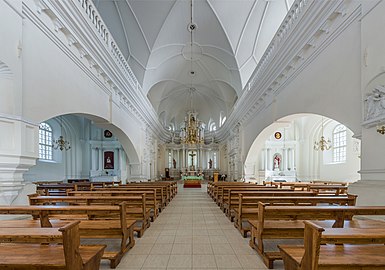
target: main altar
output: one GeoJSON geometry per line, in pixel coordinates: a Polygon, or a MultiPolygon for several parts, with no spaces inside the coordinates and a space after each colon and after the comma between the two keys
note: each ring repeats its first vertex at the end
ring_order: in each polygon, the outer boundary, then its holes
{"type": "Polygon", "coordinates": [[[195,168],[194,162],[194,158],[196,155],[197,154],[193,152],[188,155],[191,157],[191,164],[189,168],[192,170],[188,171],[185,171],[182,175],[182,179],[184,183],[184,188],[200,188],[201,186],[201,182],[203,179],[203,173],[200,172],[200,170],[196,171],[195,168]]]}
{"type": "Polygon", "coordinates": [[[212,175],[214,170],[219,171],[219,146],[213,140],[205,141],[204,136],[204,125],[198,118],[198,113],[191,111],[187,113],[184,121],[180,124],[179,128],[174,131],[171,142],[166,145],[164,160],[165,160],[165,167],[169,168],[170,176],[174,179],[180,179],[183,181],[184,187],[200,187],[202,180],[208,180],[212,175]]]}

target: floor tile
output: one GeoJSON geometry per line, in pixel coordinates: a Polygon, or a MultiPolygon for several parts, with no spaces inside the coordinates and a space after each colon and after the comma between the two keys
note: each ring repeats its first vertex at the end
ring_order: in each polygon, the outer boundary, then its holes
{"type": "MultiPolygon", "coordinates": [[[[179,184],[177,195],[145,232],[142,238],[136,238],[136,245],[126,253],[116,270],[152,270],[156,269],[163,270],[177,270],[192,269],[196,270],[241,269],[263,270],[267,269],[258,255],[248,244],[249,238],[243,238],[231,222],[206,193],[206,185],[201,189],[185,189],[179,184]]],[[[100,267],[101,270],[110,269],[108,260],[103,260],[100,267]]],[[[282,262],[278,261],[274,263],[274,269],[284,270],[282,262]]],[[[272,248],[277,244],[273,242],[266,245],[272,248]]]]}

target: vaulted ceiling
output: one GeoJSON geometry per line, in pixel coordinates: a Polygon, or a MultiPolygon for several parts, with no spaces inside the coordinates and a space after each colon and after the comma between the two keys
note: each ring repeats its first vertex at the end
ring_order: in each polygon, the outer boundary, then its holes
{"type": "Polygon", "coordinates": [[[191,0],[93,0],[141,85],[144,93],[150,100],[162,123],[166,127],[172,124],[177,127],[183,120],[187,111],[192,109],[198,112],[198,118],[207,124],[211,120],[219,127],[220,114],[227,116],[231,113],[233,106],[253,72],[265,50],[294,0],[192,0],[192,20],[196,27],[192,35],[193,45],[188,27],[191,19],[191,0]]]}

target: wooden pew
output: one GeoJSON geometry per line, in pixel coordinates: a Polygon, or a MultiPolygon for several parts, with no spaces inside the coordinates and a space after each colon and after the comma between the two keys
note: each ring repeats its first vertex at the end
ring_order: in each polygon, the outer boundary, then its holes
{"type": "MultiPolygon", "coordinates": [[[[258,210],[258,220],[249,220],[251,227],[251,233],[250,246],[258,252],[269,269],[273,268],[273,262],[278,259],[282,259],[280,252],[266,252],[264,246],[264,240],[269,239],[303,239],[303,235],[304,227],[303,220],[314,220],[326,227],[330,227],[341,228],[345,226],[353,228],[360,227],[363,222],[358,220],[352,220],[352,217],[358,215],[385,215],[385,206],[295,206],[268,206],[260,202],[258,210]]],[[[380,221],[374,220],[372,221],[365,221],[365,227],[376,226],[380,224],[385,225],[380,221]]]]}
{"type": "Polygon", "coordinates": [[[240,232],[243,237],[247,238],[247,233],[251,231],[251,228],[247,220],[257,219],[258,215],[258,208],[260,202],[270,206],[274,205],[289,206],[313,206],[321,204],[338,205],[345,205],[354,206],[356,202],[357,195],[339,196],[333,196],[329,197],[323,196],[314,196],[310,197],[302,196],[278,196],[267,197],[243,196],[243,194],[239,194],[239,198],[238,209],[234,209],[234,225],[240,232]]]}
{"type": "MultiPolygon", "coordinates": [[[[113,239],[120,239],[120,250],[105,251],[102,258],[110,260],[110,264],[111,268],[115,268],[119,263],[125,253],[134,246],[135,242],[133,232],[137,221],[134,219],[128,219],[126,215],[129,210],[124,202],[117,206],[109,206],[105,205],[89,206],[61,206],[45,205],[23,206],[0,206],[0,214],[23,215],[30,215],[37,220],[22,220],[26,227],[36,227],[40,224],[41,227],[51,227],[63,225],[63,222],[72,220],[80,220],[80,238],[113,239]],[[64,215],[65,220],[56,220],[60,215],[64,215]]],[[[15,226],[16,221],[4,221],[0,222],[0,226],[15,226]]]]}
{"type": "Polygon", "coordinates": [[[135,196],[141,194],[146,194],[146,202],[150,207],[154,209],[154,215],[156,218],[164,207],[165,207],[166,203],[165,204],[166,197],[164,197],[161,188],[130,188],[108,187],[103,188],[95,188],[91,191],[72,191],[68,192],[68,196],[135,196]]]}
{"type": "Polygon", "coordinates": [[[163,189],[163,193],[166,197],[166,204],[168,204],[175,196],[177,192],[177,183],[174,181],[157,181],[155,182],[145,182],[133,183],[129,183],[122,185],[117,186],[120,187],[160,187],[163,189]]]}
{"type": "MultiPolygon", "coordinates": [[[[28,195],[29,199],[30,205],[64,205],[62,204],[71,205],[118,205],[123,202],[127,203],[126,204],[127,212],[127,218],[136,219],[138,220],[137,228],[143,222],[144,230],[150,226],[148,218],[152,209],[154,209],[153,203],[147,203],[146,193],[133,194],[137,196],[100,196],[99,194],[95,194],[91,191],[83,191],[82,194],[86,193],[89,196],[40,196],[37,194],[32,194],[28,195]]],[[[134,229],[137,231],[142,229],[134,229]]]]}
{"type": "Polygon", "coordinates": [[[229,201],[228,200],[231,192],[236,192],[236,191],[240,192],[244,191],[248,191],[252,192],[255,191],[276,192],[276,191],[281,192],[281,191],[274,187],[270,187],[258,185],[252,185],[250,186],[243,186],[233,187],[225,186],[221,188],[218,189],[218,192],[216,200],[217,204],[220,206],[221,210],[224,210],[224,204],[229,201]]]}
{"type": "Polygon", "coordinates": [[[308,197],[312,196],[316,196],[316,192],[302,191],[298,191],[281,189],[269,190],[247,190],[229,189],[229,194],[223,206],[223,210],[228,217],[229,217],[232,222],[234,217],[233,209],[238,209],[239,205],[239,195],[242,194],[249,197],[258,197],[263,196],[270,197],[277,196],[281,197],[286,196],[295,197],[304,196],[308,197]]]}
{"type": "Polygon", "coordinates": [[[347,192],[348,187],[344,185],[309,185],[309,190],[317,192],[317,194],[325,195],[336,194],[334,195],[346,194],[347,192]]]}
{"type": "Polygon", "coordinates": [[[79,226],[79,221],[69,223],[59,229],[45,228],[3,228],[0,232],[0,242],[13,242],[9,244],[4,243],[0,245],[0,269],[11,269],[16,270],[29,269],[50,270],[54,269],[73,270],[90,270],[99,269],[100,261],[106,245],[80,245],[79,226]],[[40,243],[60,242],[63,245],[51,244],[35,244],[40,243]]]}
{"type": "MultiPolygon", "coordinates": [[[[100,188],[94,188],[93,191],[123,191],[121,192],[128,191],[143,191],[141,192],[151,191],[155,190],[156,194],[156,197],[157,201],[161,203],[161,210],[165,208],[167,206],[169,194],[167,194],[167,187],[165,186],[149,186],[139,185],[139,186],[132,184],[128,184],[130,185],[122,185],[110,187],[100,188]]],[[[70,194],[77,194],[72,192],[71,192],[70,194]]]]}
{"type": "Polygon", "coordinates": [[[218,188],[215,199],[216,203],[223,209],[223,204],[227,199],[229,195],[229,191],[232,190],[237,190],[241,191],[245,190],[258,191],[275,191],[278,189],[274,187],[269,187],[261,185],[250,184],[246,184],[244,185],[239,185],[235,187],[231,185],[232,186],[222,186],[218,187],[218,188]]]}
{"type": "Polygon", "coordinates": [[[346,229],[332,228],[323,228],[312,222],[305,221],[304,238],[304,246],[278,245],[284,261],[285,270],[336,270],[379,269],[385,269],[385,231],[383,227],[377,228],[350,228],[346,229]],[[346,243],[355,245],[341,245],[346,243]]]}
{"type": "Polygon", "coordinates": [[[222,201],[223,195],[227,193],[227,190],[232,188],[245,189],[255,189],[259,190],[261,189],[272,190],[276,190],[276,188],[274,187],[269,187],[261,185],[252,184],[248,183],[240,183],[235,185],[232,183],[228,184],[217,185],[217,186],[214,190],[214,201],[219,205],[220,205],[222,201]]]}
{"type": "Polygon", "coordinates": [[[210,182],[209,181],[210,185],[208,185],[208,193],[213,200],[215,201],[216,199],[216,195],[218,191],[218,188],[222,186],[234,186],[232,187],[248,185],[254,185],[252,184],[248,184],[241,182],[216,182],[214,183],[210,182]]]}
{"type": "Polygon", "coordinates": [[[51,195],[66,195],[68,191],[77,190],[90,190],[93,188],[93,184],[89,182],[81,182],[77,183],[71,183],[51,184],[41,184],[36,186],[36,192],[42,195],[50,196],[51,195]]]}

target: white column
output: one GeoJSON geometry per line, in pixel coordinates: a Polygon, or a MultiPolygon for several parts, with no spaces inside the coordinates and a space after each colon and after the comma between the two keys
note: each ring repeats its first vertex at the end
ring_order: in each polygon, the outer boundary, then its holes
{"type": "Polygon", "coordinates": [[[91,170],[94,171],[96,170],[97,162],[97,149],[93,148],[91,150],[91,170]]]}
{"type": "Polygon", "coordinates": [[[267,156],[266,162],[267,166],[267,170],[271,170],[273,169],[271,165],[272,164],[271,155],[271,149],[269,148],[268,147],[266,151],[267,153],[266,157],[267,156]]]}
{"type": "Polygon", "coordinates": [[[264,161],[263,159],[264,170],[267,171],[268,169],[268,159],[267,150],[265,147],[263,150],[264,154],[263,152],[264,161]]]}
{"type": "Polygon", "coordinates": [[[295,167],[296,169],[296,165],[295,158],[296,158],[295,155],[295,148],[292,148],[291,155],[291,167],[293,171],[295,167]]]}
{"type": "Polygon", "coordinates": [[[101,148],[99,148],[98,155],[98,170],[101,171],[103,170],[103,149],[101,148]]]}
{"type": "Polygon", "coordinates": [[[283,169],[281,170],[286,171],[288,167],[288,149],[283,149],[283,158],[284,160],[283,165],[283,169]]]}

